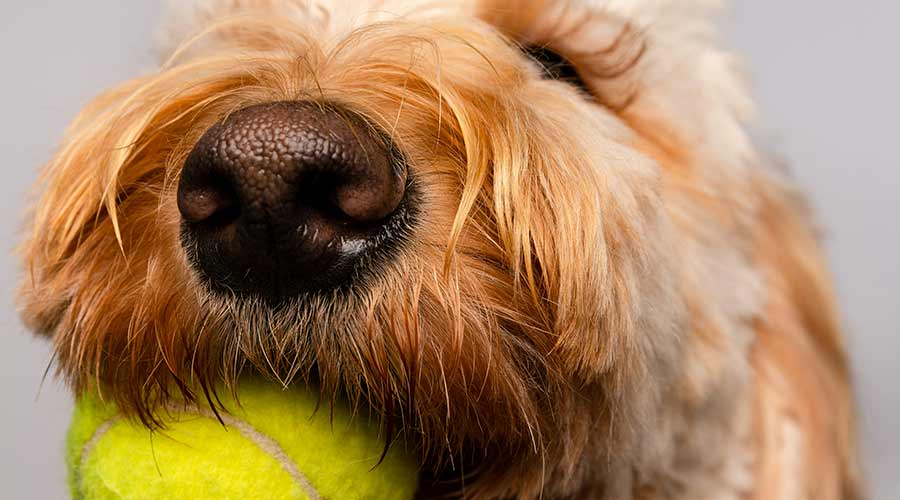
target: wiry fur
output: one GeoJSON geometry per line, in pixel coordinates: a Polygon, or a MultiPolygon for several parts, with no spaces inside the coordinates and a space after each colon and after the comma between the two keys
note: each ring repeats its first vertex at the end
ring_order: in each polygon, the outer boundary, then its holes
{"type": "Polygon", "coordinates": [[[172,57],[159,69],[99,96],[76,120],[44,175],[32,233],[24,246],[27,274],[21,291],[25,319],[37,331],[53,337],[58,368],[77,392],[96,387],[150,426],[170,397],[215,401],[216,381],[230,382],[249,367],[284,383],[315,378],[326,395],[342,392],[380,414],[389,433],[400,432],[420,451],[424,473],[441,476],[447,488],[470,498],[831,499],[859,497],[849,377],[826,271],[803,207],[779,172],[766,167],[743,130],[751,108],[730,55],[720,50],[709,22],[717,2],[709,0],[612,0],[596,5],[561,0],[405,1],[204,0],[172,16],[172,57]],[[386,132],[408,160],[421,201],[408,244],[353,293],[304,297],[279,310],[232,297],[210,294],[193,274],[180,243],[175,188],[185,156],[204,131],[235,109],[276,100],[310,100],[343,104],[386,132]],[[593,95],[545,78],[516,44],[548,45],[574,62],[593,95]]]}

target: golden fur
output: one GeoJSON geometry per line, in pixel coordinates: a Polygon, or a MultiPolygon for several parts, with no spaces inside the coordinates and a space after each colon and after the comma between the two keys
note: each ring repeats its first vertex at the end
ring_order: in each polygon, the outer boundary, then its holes
{"type": "Polygon", "coordinates": [[[35,331],[53,337],[56,365],[77,392],[96,387],[149,426],[170,398],[182,396],[216,405],[215,383],[254,369],[283,383],[314,377],[327,397],[340,392],[382,416],[388,435],[401,432],[420,454],[430,494],[442,490],[469,498],[759,499],[859,499],[849,373],[827,273],[804,208],[787,181],[756,152],[743,129],[751,110],[730,55],[720,49],[709,23],[716,2],[705,0],[613,0],[597,5],[561,0],[480,1],[202,0],[172,17],[170,38],[176,45],[163,67],[102,94],[79,115],[43,176],[30,236],[24,245],[23,316],[35,331]],[[226,115],[249,105],[281,99],[339,103],[367,118],[404,152],[422,195],[422,212],[408,245],[370,284],[347,295],[306,299],[276,314],[262,304],[210,295],[194,276],[180,244],[175,189],[184,158],[203,132],[226,115]],[[592,96],[562,82],[546,80],[518,45],[547,45],[575,63],[592,96]]]}

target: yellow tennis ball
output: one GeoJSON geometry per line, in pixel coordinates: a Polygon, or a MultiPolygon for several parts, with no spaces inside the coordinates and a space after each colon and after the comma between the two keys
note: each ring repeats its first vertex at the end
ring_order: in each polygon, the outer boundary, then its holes
{"type": "Polygon", "coordinates": [[[383,461],[378,465],[384,445],[376,426],[360,414],[353,418],[349,409],[336,403],[333,413],[326,402],[317,412],[318,395],[307,388],[282,389],[277,386],[258,381],[243,381],[238,390],[240,405],[227,405],[227,412],[222,414],[224,426],[208,408],[195,407],[174,411],[162,430],[152,431],[120,415],[114,406],[100,402],[96,397],[84,397],[77,403],[67,440],[69,479],[73,497],[77,499],[260,499],[404,500],[414,498],[418,474],[415,460],[398,445],[392,447],[383,461]]]}

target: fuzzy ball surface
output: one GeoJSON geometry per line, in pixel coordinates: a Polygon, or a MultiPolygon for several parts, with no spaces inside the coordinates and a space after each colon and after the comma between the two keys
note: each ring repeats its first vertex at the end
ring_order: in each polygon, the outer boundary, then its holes
{"type": "Polygon", "coordinates": [[[287,389],[260,381],[242,381],[238,390],[239,404],[223,400],[227,411],[220,413],[224,425],[209,408],[180,405],[167,411],[163,429],[151,431],[140,424],[121,416],[116,408],[94,396],[83,397],[77,404],[67,439],[67,458],[71,491],[75,499],[264,499],[404,500],[413,498],[417,487],[417,467],[414,459],[404,451],[402,444],[392,446],[383,461],[379,464],[384,445],[376,422],[370,422],[363,413],[353,416],[349,408],[319,400],[318,393],[304,386],[287,389]]]}

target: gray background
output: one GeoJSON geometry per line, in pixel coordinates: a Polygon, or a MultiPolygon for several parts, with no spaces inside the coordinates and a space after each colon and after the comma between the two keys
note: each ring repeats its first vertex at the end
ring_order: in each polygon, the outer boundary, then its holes
{"type": "MultiPolygon", "coordinates": [[[[788,159],[812,198],[827,233],[827,245],[836,275],[859,380],[865,455],[875,499],[895,499],[900,488],[900,392],[897,388],[900,358],[900,233],[897,222],[900,217],[897,122],[900,85],[898,20],[900,3],[890,0],[839,1],[835,0],[737,0],[725,22],[728,40],[746,56],[762,111],[763,135],[774,149],[788,159]]],[[[71,0],[34,0],[0,3],[0,153],[0,255],[9,255],[18,238],[23,201],[38,166],[50,157],[67,123],[90,96],[152,64],[153,31],[160,17],[159,1],[71,0]]],[[[61,447],[71,405],[65,390],[50,379],[38,394],[42,374],[50,355],[47,344],[24,333],[11,304],[18,263],[9,256],[0,258],[0,475],[0,496],[15,499],[53,499],[66,497],[61,447]]]]}

